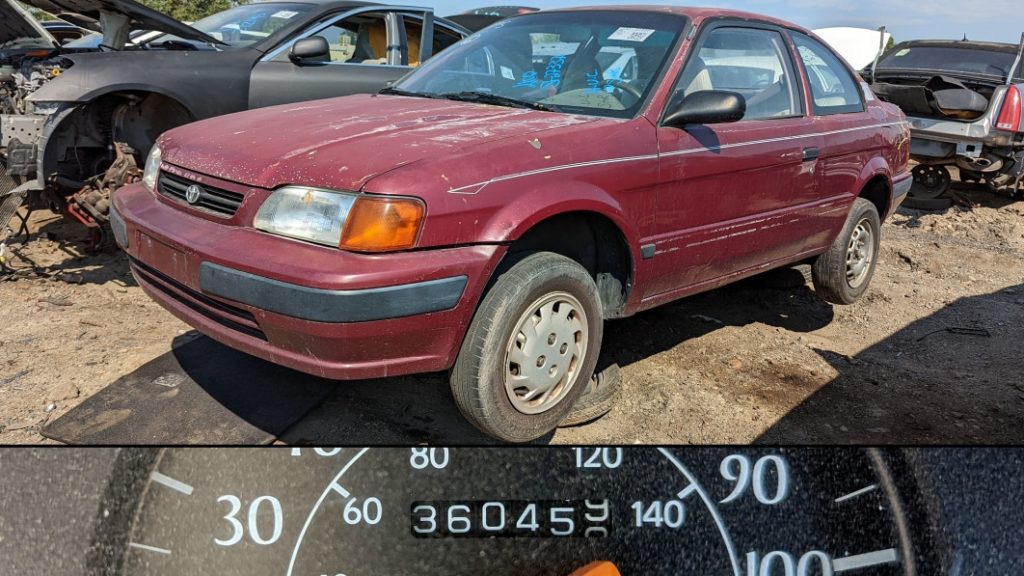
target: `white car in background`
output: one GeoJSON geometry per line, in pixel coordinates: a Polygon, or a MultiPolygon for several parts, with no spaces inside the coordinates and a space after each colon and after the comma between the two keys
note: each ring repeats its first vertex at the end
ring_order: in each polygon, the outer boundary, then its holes
{"type": "Polygon", "coordinates": [[[872,64],[888,44],[892,36],[883,29],[876,30],[850,27],[833,27],[814,30],[812,31],[816,34],[836,51],[856,70],[861,70],[872,64]]]}

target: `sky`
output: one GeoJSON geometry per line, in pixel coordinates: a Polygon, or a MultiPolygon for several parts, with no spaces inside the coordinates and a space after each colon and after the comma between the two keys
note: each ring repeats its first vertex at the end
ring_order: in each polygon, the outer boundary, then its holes
{"type": "Polygon", "coordinates": [[[966,33],[968,39],[1018,43],[1024,30],[1024,18],[1020,17],[1021,0],[733,0],[698,0],[675,2],[652,0],[515,0],[511,1],[479,0],[470,3],[465,0],[407,0],[400,3],[428,6],[433,6],[438,14],[447,15],[483,6],[505,4],[530,6],[540,8],[609,4],[661,4],[715,6],[739,9],[773,16],[810,28],[845,26],[875,29],[884,24],[898,41],[917,39],[962,39],[966,33]]]}

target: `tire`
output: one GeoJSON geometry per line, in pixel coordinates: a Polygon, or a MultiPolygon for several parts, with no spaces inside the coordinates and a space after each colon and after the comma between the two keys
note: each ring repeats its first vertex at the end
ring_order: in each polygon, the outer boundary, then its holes
{"type": "Polygon", "coordinates": [[[812,266],[812,277],[815,290],[822,299],[833,304],[846,305],[854,304],[864,295],[873,277],[877,264],[881,237],[880,233],[881,227],[878,211],[870,201],[859,197],[855,202],[842,231],[828,251],[818,257],[812,266]],[[870,240],[870,245],[860,244],[870,240]]]}
{"type": "Polygon", "coordinates": [[[590,423],[602,417],[611,410],[621,394],[622,388],[622,379],[619,364],[612,364],[597,372],[592,376],[586,390],[576,403],[566,418],[560,423],[559,427],[570,427],[590,423]]]}
{"type": "Polygon", "coordinates": [[[902,205],[907,208],[926,211],[938,211],[945,210],[953,206],[954,202],[951,198],[947,198],[929,199],[915,198],[909,195],[904,201],[902,205]]]}
{"type": "Polygon", "coordinates": [[[587,388],[586,384],[596,368],[603,336],[602,306],[597,286],[588,272],[575,261],[553,253],[539,252],[525,255],[502,268],[483,298],[470,326],[450,377],[451,391],[461,412],[474,426],[492,437],[509,442],[529,442],[550,433],[562,422],[587,388]],[[533,322],[544,322],[552,319],[544,331],[552,330],[548,338],[527,335],[533,322]],[[565,320],[551,315],[567,309],[565,320]],[[535,314],[542,309],[549,311],[544,320],[535,314]],[[525,398],[530,393],[537,393],[537,398],[525,398]]]}

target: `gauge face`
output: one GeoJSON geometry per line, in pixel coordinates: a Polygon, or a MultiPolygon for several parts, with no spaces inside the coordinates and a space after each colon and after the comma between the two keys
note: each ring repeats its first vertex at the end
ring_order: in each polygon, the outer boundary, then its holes
{"type": "Polygon", "coordinates": [[[124,555],[124,573],[131,576],[201,574],[262,576],[477,575],[567,576],[593,561],[611,561],[623,575],[821,576],[836,575],[911,575],[913,560],[906,557],[912,536],[902,519],[898,499],[881,456],[865,450],[792,450],[612,448],[447,448],[166,450],[156,458],[142,493],[124,555]]]}

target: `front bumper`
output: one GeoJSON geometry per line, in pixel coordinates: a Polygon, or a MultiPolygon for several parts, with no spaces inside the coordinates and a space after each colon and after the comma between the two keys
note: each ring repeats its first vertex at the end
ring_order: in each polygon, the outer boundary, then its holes
{"type": "Polygon", "coordinates": [[[112,202],[111,219],[116,239],[131,259],[133,275],[147,294],[185,322],[222,343],[278,364],[326,378],[349,380],[446,370],[453,365],[487,279],[504,253],[504,247],[490,245],[376,255],[356,254],[278,237],[249,228],[216,221],[185,211],[136,184],[117,191],[112,202]]]}

